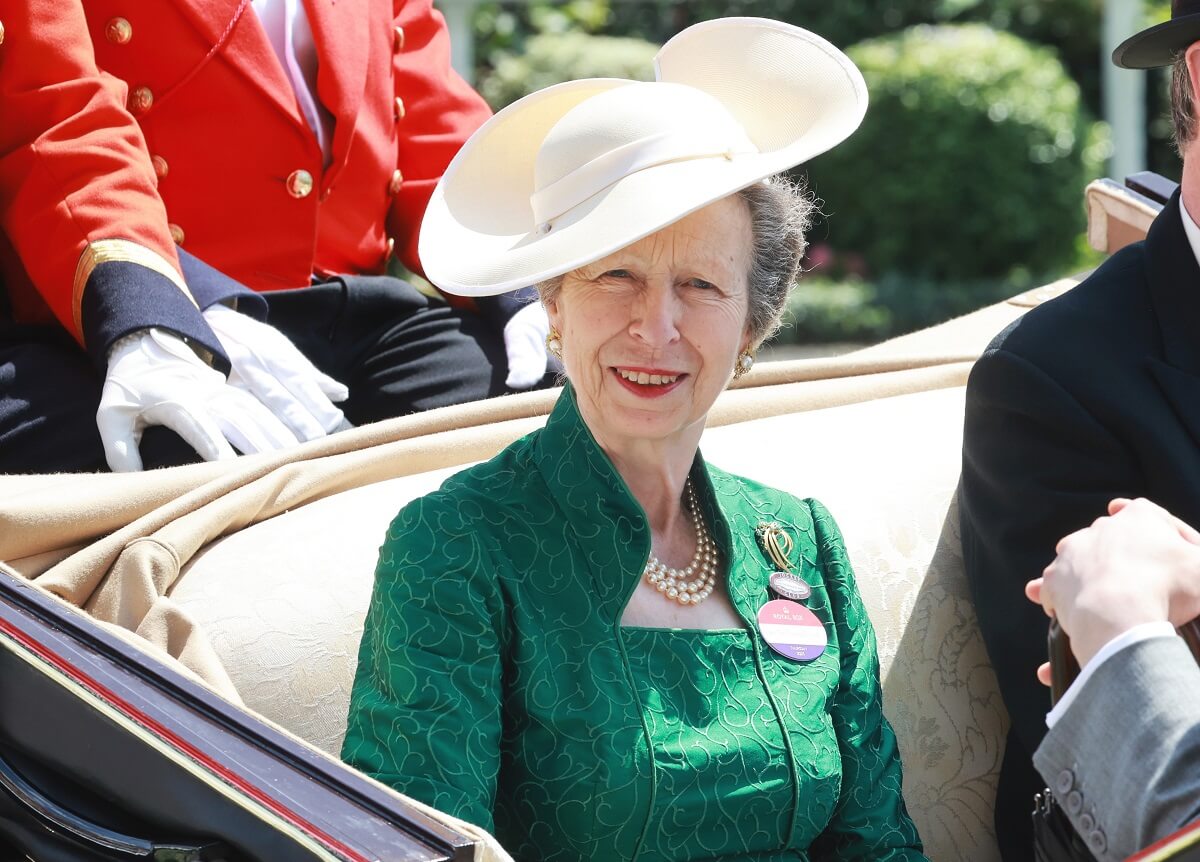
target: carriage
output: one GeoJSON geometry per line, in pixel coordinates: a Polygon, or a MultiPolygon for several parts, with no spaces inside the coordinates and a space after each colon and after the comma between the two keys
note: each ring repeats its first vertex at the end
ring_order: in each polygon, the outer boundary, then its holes
{"type": "MultiPolygon", "coordinates": [[[[0,480],[0,833],[13,849],[35,860],[481,860],[509,858],[490,836],[370,780],[337,761],[377,547],[391,518],[406,501],[436,488],[445,477],[540,426],[557,396],[554,391],[523,394],[414,415],[348,431],[283,452],[136,474],[8,476],[0,480]]],[[[879,642],[885,711],[896,732],[905,769],[904,797],[932,860],[998,860],[991,813],[1008,721],[976,622],[963,571],[956,502],[965,384],[973,361],[1002,327],[1079,282],[1077,276],[1048,284],[953,321],[834,358],[762,363],[723,394],[712,411],[702,448],[712,464],[825,503],[839,520],[879,642]],[[828,458],[829,447],[792,447],[789,440],[831,440],[847,458],[828,458]]],[[[1087,190],[1090,243],[1108,253],[1141,237],[1172,190],[1161,178],[1141,174],[1124,185],[1101,179],[1087,190]]],[[[1198,842],[1186,835],[1143,853],[1145,859],[1167,858],[1198,842]]]]}

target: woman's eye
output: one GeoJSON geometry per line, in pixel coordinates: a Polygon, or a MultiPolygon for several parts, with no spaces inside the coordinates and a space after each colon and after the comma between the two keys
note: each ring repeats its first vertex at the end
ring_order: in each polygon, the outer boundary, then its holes
{"type": "Polygon", "coordinates": [[[628,270],[622,269],[613,269],[604,273],[604,277],[616,279],[627,279],[632,277],[632,275],[628,270]]]}
{"type": "Polygon", "coordinates": [[[703,290],[712,290],[716,289],[716,285],[703,279],[694,278],[688,283],[693,286],[703,290]]]}

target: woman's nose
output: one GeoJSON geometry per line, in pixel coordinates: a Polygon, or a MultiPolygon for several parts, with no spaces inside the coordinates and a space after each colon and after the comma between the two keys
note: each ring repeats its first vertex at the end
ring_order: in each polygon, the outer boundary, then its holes
{"type": "Polygon", "coordinates": [[[646,286],[634,304],[630,331],[638,338],[648,345],[655,348],[666,346],[679,338],[679,319],[682,309],[674,290],[669,286],[651,284],[646,286]]]}

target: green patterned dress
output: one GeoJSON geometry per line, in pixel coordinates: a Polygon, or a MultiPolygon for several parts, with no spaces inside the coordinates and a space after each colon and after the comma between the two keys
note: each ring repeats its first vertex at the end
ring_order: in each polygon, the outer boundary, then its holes
{"type": "Polygon", "coordinates": [[[746,629],[711,631],[622,627],[619,620],[651,550],[646,516],[582,421],[569,386],[544,427],[405,507],[391,525],[381,551],[353,689],[343,759],[398,790],[492,831],[517,860],[798,862],[811,859],[920,860],[922,847],[901,799],[901,770],[893,733],[883,716],[874,635],[857,592],[839,532],[824,507],[710,468],[698,455],[690,474],[728,571],[730,597],[746,629]],[[778,521],[794,538],[796,570],[814,589],[806,604],[825,624],[830,645],[818,659],[803,664],[776,655],[758,635],[756,621],[773,567],[756,544],[755,528],[763,521],[778,521]]]}

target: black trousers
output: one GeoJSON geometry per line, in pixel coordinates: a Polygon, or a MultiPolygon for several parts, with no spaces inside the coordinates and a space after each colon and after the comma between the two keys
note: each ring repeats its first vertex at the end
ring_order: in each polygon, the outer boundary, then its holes
{"type": "MultiPolygon", "coordinates": [[[[305,288],[265,293],[271,324],[282,330],[319,369],[350,387],[349,399],[340,406],[354,425],[506,393],[507,362],[501,332],[482,317],[429,299],[406,282],[387,276],[345,276],[305,288]]],[[[104,379],[80,347],[59,327],[0,323],[0,474],[107,470],[95,419],[104,379]]],[[[165,428],[149,428],[142,439],[141,451],[146,468],[193,462],[199,458],[177,435],[165,428]]],[[[548,373],[541,385],[551,385],[554,376],[548,373]]]]}

